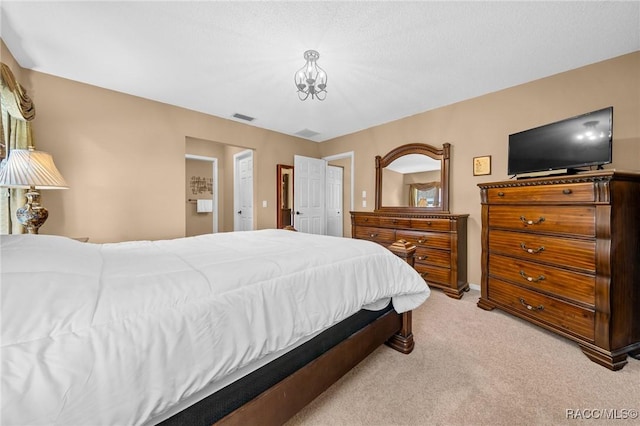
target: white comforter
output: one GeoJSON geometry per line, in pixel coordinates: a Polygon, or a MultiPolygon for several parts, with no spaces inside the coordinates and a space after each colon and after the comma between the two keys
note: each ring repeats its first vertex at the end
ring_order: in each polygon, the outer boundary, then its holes
{"type": "Polygon", "coordinates": [[[93,425],[102,424],[135,425],[156,417],[210,383],[273,352],[294,345],[302,339],[336,323],[368,305],[382,304],[391,296],[396,310],[402,312],[416,308],[430,295],[423,280],[405,263],[379,245],[359,240],[317,236],[288,231],[266,230],[217,234],[173,240],[99,244],[81,243],[64,237],[23,235],[1,237],[1,376],[1,425],[93,425]]]}

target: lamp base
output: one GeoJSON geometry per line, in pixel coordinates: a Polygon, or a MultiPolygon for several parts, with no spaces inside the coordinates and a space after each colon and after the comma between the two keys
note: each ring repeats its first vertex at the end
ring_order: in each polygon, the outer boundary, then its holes
{"type": "Polygon", "coordinates": [[[48,217],[48,211],[40,205],[40,195],[38,191],[32,188],[24,195],[27,197],[27,203],[16,211],[16,216],[18,220],[24,227],[28,234],[38,234],[39,227],[42,226],[48,217]]]}

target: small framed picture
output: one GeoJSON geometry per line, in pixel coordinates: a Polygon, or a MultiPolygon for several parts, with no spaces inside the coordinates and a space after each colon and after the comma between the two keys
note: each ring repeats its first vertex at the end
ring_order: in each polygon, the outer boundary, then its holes
{"type": "Polygon", "coordinates": [[[490,175],[491,173],[491,156],[481,156],[473,158],[473,176],[490,175]]]}

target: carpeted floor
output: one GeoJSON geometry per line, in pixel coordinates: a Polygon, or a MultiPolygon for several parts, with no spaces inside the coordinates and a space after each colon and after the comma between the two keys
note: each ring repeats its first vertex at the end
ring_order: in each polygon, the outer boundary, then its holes
{"type": "Polygon", "coordinates": [[[476,306],[480,292],[471,290],[460,301],[450,298],[434,289],[431,296],[412,316],[416,348],[410,355],[403,355],[385,346],[381,347],[288,422],[286,426],[303,425],[557,425],[584,423],[590,425],[607,424],[640,425],[640,360],[628,358],[629,363],[620,371],[614,372],[592,362],[582,353],[577,344],[497,310],[485,311],[476,306]]]}

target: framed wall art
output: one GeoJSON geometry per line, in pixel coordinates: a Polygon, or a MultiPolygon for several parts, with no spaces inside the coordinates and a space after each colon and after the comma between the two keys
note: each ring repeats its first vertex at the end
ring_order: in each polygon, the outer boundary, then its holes
{"type": "Polygon", "coordinates": [[[491,175],[491,156],[481,156],[473,158],[473,176],[491,175]]]}

